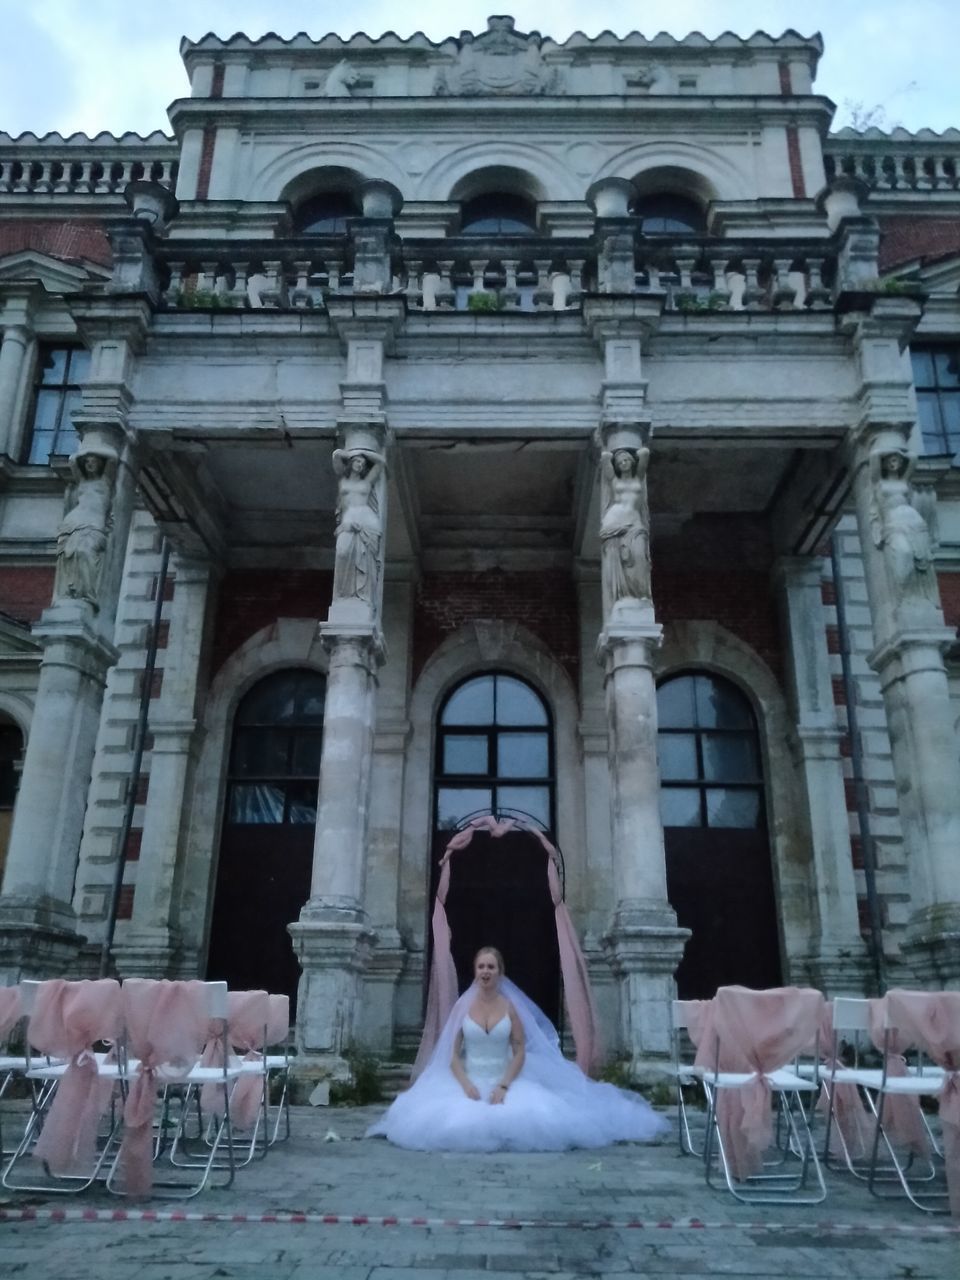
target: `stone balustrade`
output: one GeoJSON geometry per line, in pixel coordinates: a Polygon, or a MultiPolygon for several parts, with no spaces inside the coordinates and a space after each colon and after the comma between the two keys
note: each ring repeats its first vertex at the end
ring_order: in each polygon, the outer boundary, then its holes
{"type": "MultiPolygon", "coordinates": [[[[561,312],[578,310],[584,294],[605,292],[595,250],[589,240],[564,243],[545,239],[529,245],[526,252],[471,245],[465,250],[462,239],[428,243],[405,243],[393,251],[391,293],[404,296],[411,312],[561,312]]],[[[683,313],[726,311],[822,310],[833,305],[836,258],[823,246],[797,253],[797,245],[763,246],[718,241],[647,245],[641,241],[636,251],[633,293],[664,295],[666,310],[683,313]]],[[[347,237],[332,236],[298,240],[230,244],[228,256],[216,256],[228,245],[188,247],[173,239],[157,249],[165,303],[169,309],[324,309],[327,297],[354,295],[353,248],[347,237]]]]}
{"type": "Polygon", "coordinates": [[[0,134],[0,194],[21,194],[65,196],[120,195],[130,181],[146,178],[160,183],[171,190],[175,188],[178,170],[177,145],[159,134],[147,139],[133,137],[111,140],[111,145],[76,135],[71,139],[54,142],[39,139],[33,147],[0,134]]]}
{"type": "Polygon", "coordinates": [[[914,134],[899,128],[888,134],[874,128],[860,132],[847,128],[828,138],[823,152],[827,179],[842,175],[857,178],[876,191],[960,191],[960,130],[949,130],[941,135],[927,129],[914,134]]]}

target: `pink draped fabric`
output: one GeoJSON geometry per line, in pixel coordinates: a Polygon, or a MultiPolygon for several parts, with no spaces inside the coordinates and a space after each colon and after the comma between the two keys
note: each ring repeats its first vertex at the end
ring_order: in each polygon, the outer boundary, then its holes
{"type": "Polygon", "coordinates": [[[120,1154],[120,1164],[125,1192],[130,1195],[146,1196],[153,1185],[152,1126],[157,1088],[165,1084],[184,1079],[198,1059],[208,1031],[206,984],[199,981],[179,981],[126,979],[121,988],[128,1056],[141,1061],[131,1084],[124,1110],[124,1128],[120,1154]]]}
{"type": "Polygon", "coordinates": [[[0,987],[0,1045],[5,1039],[22,1015],[22,1008],[19,987],[0,987]]]}
{"type": "Polygon", "coordinates": [[[584,959],[567,907],[562,898],[557,870],[558,852],[541,832],[526,827],[511,819],[498,820],[489,814],[473,820],[449,840],[441,860],[441,870],[432,917],[433,949],[424,1030],[411,1076],[415,1080],[427,1063],[459,994],[456,971],[451,952],[451,934],[445,908],[450,885],[450,860],[453,854],[466,848],[479,830],[497,838],[511,832],[525,832],[536,837],[546,852],[548,884],[554,906],[561,971],[564,984],[565,1000],[576,1047],[576,1060],[582,1070],[588,1073],[598,1068],[602,1052],[597,1018],[584,959]]]}
{"type": "MultiPolygon", "coordinates": [[[[929,1158],[931,1153],[929,1137],[924,1124],[918,1099],[914,1097],[889,1094],[884,1099],[883,1121],[884,1129],[891,1143],[917,1155],[929,1158]]],[[[910,1046],[910,1040],[894,1024],[886,1038],[888,1077],[902,1077],[907,1075],[907,1066],[903,1054],[910,1046]]],[[[869,1027],[871,1039],[875,1047],[882,1052],[884,1048],[887,1013],[887,997],[869,1000],[869,1027]]]]}
{"type": "Polygon", "coordinates": [[[734,1177],[741,1179],[755,1175],[762,1168],[763,1157],[772,1140],[773,1124],[770,1087],[764,1075],[782,1067],[815,1042],[822,1011],[823,995],[811,989],[785,988],[756,991],[741,987],[720,987],[712,1003],[695,1062],[709,1074],[718,1064],[720,1072],[749,1073],[751,1078],[737,1089],[719,1089],[716,1106],[718,1126],[734,1177]]]}
{"type": "Polygon", "coordinates": [[[960,992],[926,993],[892,990],[887,993],[886,999],[889,1022],[898,1028],[903,1043],[917,1046],[938,1065],[944,1069],[945,1077],[939,1096],[939,1112],[943,1135],[945,1162],[950,1208],[953,1215],[960,1216],[960,992]]]}
{"type": "MultiPolygon", "coordinates": [[[[852,1160],[865,1160],[872,1150],[874,1123],[864,1104],[857,1085],[848,1083],[836,1083],[833,1088],[833,1121],[829,1141],[830,1155],[842,1158],[841,1137],[852,1160]]],[[[825,1000],[820,1027],[820,1055],[824,1080],[829,1081],[829,1073],[834,1065],[833,1048],[834,1042],[833,1003],[825,1000]]],[[[830,1098],[825,1088],[817,1099],[817,1110],[825,1114],[830,1108],[830,1098]]],[[[836,1060],[836,1069],[842,1068],[843,1062],[836,1060]]]]}
{"type": "Polygon", "coordinates": [[[40,1053],[69,1062],[59,1082],[32,1155],[45,1162],[55,1176],[91,1174],[96,1160],[97,1128],[112,1094],[113,1082],[99,1078],[93,1045],[102,1041],[116,1042],[121,1030],[120,984],[113,979],[72,981],[54,979],[40,984],[28,1028],[29,1043],[40,1053]]]}
{"type": "MultiPolygon", "coordinates": [[[[227,1039],[231,1047],[244,1056],[247,1061],[261,1061],[269,1019],[269,994],[264,990],[228,993],[227,1039]]],[[[239,1129],[250,1129],[255,1124],[264,1086],[263,1074],[246,1074],[237,1078],[230,1096],[231,1123],[239,1129]]],[[[225,1111],[222,1084],[208,1083],[201,1087],[201,1105],[206,1112],[221,1117],[225,1111]]],[[[206,1066],[223,1066],[222,1043],[218,1026],[212,1029],[212,1038],[205,1047],[201,1062],[206,1066]]]]}
{"type": "Polygon", "coordinates": [[[708,1000],[686,1000],[676,1002],[681,1006],[684,1016],[688,1036],[695,1049],[699,1049],[700,1045],[709,1025],[710,1009],[712,1002],[708,1000]]]}
{"type": "Polygon", "coordinates": [[[266,1046],[286,1045],[289,1035],[289,1024],[290,1020],[289,999],[288,995],[270,994],[268,998],[268,1017],[266,1046]]]}

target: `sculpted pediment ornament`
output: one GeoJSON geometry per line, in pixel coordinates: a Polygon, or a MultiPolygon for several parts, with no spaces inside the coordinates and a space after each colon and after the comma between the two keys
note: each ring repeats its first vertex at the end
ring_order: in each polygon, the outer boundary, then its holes
{"type": "Polygon", "coordinates": [[[514,19],[508,15],[488,18],[488,30],[476,37],[470,32],[461,32],[457,59],[453,64],[438,71],[433,92],[439,96],[527,95],[560,94],[564,92],[562,71],[545,63],[542,51],[543,41],[539,33],[521,34],[514,31],[514,19]]]}
{"type": "Polygon", "coordinates": [[[61,294],[78,291],[88,286],[92,280],[101,280],[109,277],[110,272],[91,263],[82,265],[66,262],[33,249],[25,249],[0,257],[0,284],[11,283],[39,283],[47,293],[61,294]]]}

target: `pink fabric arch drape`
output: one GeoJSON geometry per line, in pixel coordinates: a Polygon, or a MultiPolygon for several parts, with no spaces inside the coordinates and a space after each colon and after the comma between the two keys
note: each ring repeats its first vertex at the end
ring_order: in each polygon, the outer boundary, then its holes
{"type": "Polygon", "coordinates": [[[112,1081],[100,1079],[92,1046],[98,1042],[116,1042],[122,1029],[120,984],[114,979],[70,981],[55,978],[40,984],[28,1028],[30,1044],[40,1053],[68,1061],[66,1072],[61,1078],[32,1155],[45,1162],[55,1176],[90,1174],[95,1163],[98,1124],[111,1099],[112,1081]]]}
{"type": "MultiPolygon", "coordinates": [[[[261,1060],[270,1017],[270,997],[265,990],[228,992],[227,1038],[230,1046],[248,1061],[257,1062],[261,1060]]],[[[243,1130],[252,1128],[256,1122],[264,1085],[264,1076],[256,1072],[238,1076],[230,1095],[231,1122],[237,1128],[243,1130]]],[[[205,1084],[201,1089],[201,1104],[205,1112],[221,1117],[224,1111],[223,1091],[221,1084],[205,1084]]],[[[210,1029],[214,1038],[208,1041],[201,1060],[204,1066],[223,1066],[223,1055],[217,1026],[210,1029]]]]}
{"type": "Polygon", "coordinates": [[[459,996],[457,977],[451,953],[451,933],[445,908],[450,885],[451,857],[468,846],[477,832],[485,832],[496,838],[511,832],[525,832],[536,837],[547,854],[547,878],[554,908],[561,969],[568,1015],[575,1042],[577,1063],[584,1072],[591,1073],[599,1067],[602,1051],[597,1018],[584,959],[569,913],[562,897],[558,872],[559,852],[542,833],[510,819],[499,821],[490,815],[473,820],[449,840],[441,862],[441,872],[432,916],[433,950],[424,1030],[412,1074],[414,1080],[426,1064],[436,1044],[443,1026],[459,996]]]}

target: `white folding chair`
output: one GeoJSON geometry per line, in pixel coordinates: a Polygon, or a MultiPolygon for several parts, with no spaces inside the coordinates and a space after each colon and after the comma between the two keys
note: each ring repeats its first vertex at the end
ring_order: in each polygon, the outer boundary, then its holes
{"type": "Polygon", "coordinates": [[[266,1094],[266,1115],[270,1145],[287,1140],[291,1132],[289,1093],[290,1058],[289,1047],[290,1028],[289,1023],[289,996],[272,993],[269,997],[270,1014],[265,1043],[264,1059],[267,1071],[266,1094]],[[275,1102],[271,1102],[271,1093],[279,1087],[280,1093],[275,1102]],[[270,1125],[271,1109],[275,1116],[271,1130],[270,1125]],[[278,1047],[280,1052],[269,1053],[269,1049],[278,1047]],[[281,1121],[284,1126],[284,1134],[280,1137],[281,1121]]]}
{"type": "Polygon", "coordinates": [[[672,1079],[676,1092],[678,1119],[678,1143],[681,1154],[704,1155],[704,1145],[695,1145],[691,1132],[684,1090],[693,1086],[702,1086],[704,1070],[695,1063],[696,1048],[689,1033],[690,1025],[691,1005],[700,1005],[708,1002],[694,1002],[675,999],[671,1003],[671,1041],[673,1053],[673,1063],[669,1066],[661,1066],[660,1070],[672,1079]]]}
{"type": "MultiPolygon", "coordinates": [[[[759,1044],[725,1043],[714,1022],[698,1052],[698,1063],[702,1066],[712,1059],[712,1070],[704,1071],[702,1079],[708,1103],[704,1162],[706,1182],[713,1188],[716,1166],[721,1170],[725,1187],[737,1200],[749,1204],[811,1204],[823,1202],[827,1191],[803,1101],[820,1091],[818,1072],[806,1079],[792,1069],[792,1061],[800,1047],[814,1044],[814,1061],[818,1062],[819,1022],[822,999],[819,992],[796,992],[803,998],[794,1031],[795,1049],[785,1053],[784,1064],[761,1070],[726,1070],[724,1064],[753,1060],[759,1044]],[[734,1149],[729,1151],[727,1143],[737,1128],[730,1115],[740,1091],[759,1086],[767,1092],[776,1108],[777,1132],[783,1131],[785,1141],[776,1143],[776,1158],[769,1159],[770,1151],[757,1156],[758,1169],[739,1169],[734,1149]]],[[[732,999],[751,1002],[758,1011],[773,1007],[769,999],[780,996],[780,991],[753,991],[742,988],[721,988],[715,1000],[732,999]]]]}

